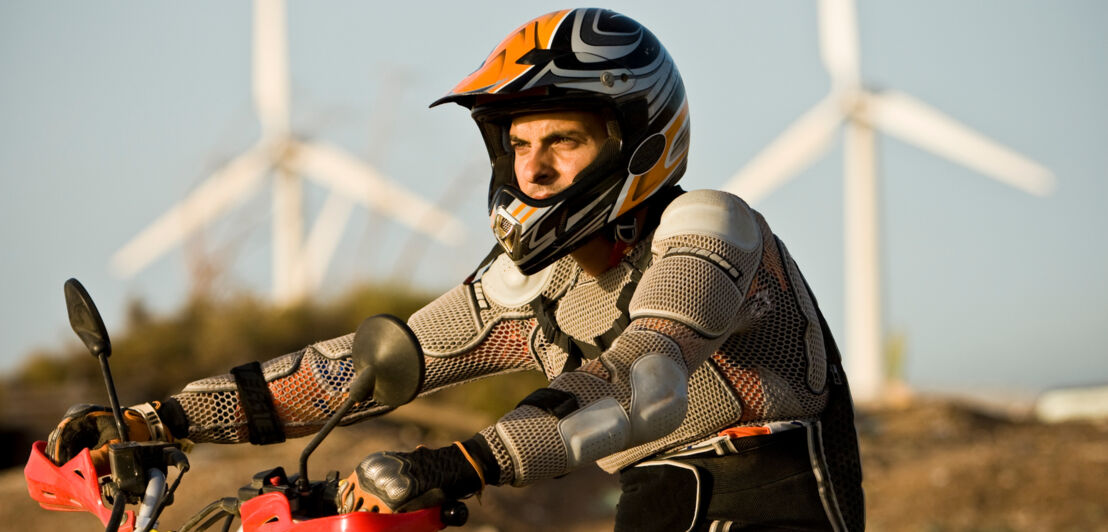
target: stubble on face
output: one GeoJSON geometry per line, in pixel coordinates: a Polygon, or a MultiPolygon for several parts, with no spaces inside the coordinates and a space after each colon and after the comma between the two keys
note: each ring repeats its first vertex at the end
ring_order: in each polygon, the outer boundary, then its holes
{"type": "Polygon", "coordinates": [[[569,187],[583,169],[596,159],[607,137],[605,122],[600,114],[587,111],[558,111],[522,115],[513,119],[509,132],[509,141],[515,155],[514,164],[517,185],[522,192],[532,199],[543,199],[551,197],[569,187]]]}

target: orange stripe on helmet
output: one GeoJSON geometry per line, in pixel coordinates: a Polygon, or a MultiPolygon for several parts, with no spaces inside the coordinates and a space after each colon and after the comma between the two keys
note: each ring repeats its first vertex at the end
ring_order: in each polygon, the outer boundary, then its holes
{"type": "Polygon", "coordinates": [[[525,213],[519,221],[520,225],[526,222],[538,209],[534,207],[531,208],[525,213]]]}
{"type": "Polygon", "coordinates": [[[554,31],[571,10],[563,10],[541,16],[519,27],[500,43],[477,70],[457,84],[451,91],[452,95],[464,94],[474,92],[495,93],[508,83],[527,71],[532,65],[519,64],[517,61],[532,50],[538,48],[547,48],[554,31]]]}
{"type": "Polygon", "coordinates": [[[688,120],[689,108],[687,101],[682,105],[681,109],[662,133],[666,139],[665,150],[655,165],[644,174],[635,176],[624,199],[617,212],[616,217],[630,211],[653,193],[666,182],[673,172],[688,155],[671,153],[678,135],[684,128],[688,120]]]}

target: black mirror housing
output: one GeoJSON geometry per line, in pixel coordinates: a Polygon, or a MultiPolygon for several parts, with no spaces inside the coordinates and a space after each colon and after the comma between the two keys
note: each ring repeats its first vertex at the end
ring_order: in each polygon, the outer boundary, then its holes
{"type": "Polygon", "coordinates": [[[355,369],[359,375],[369,371],[373,377],[365,379],[367,390],[355,390],[360,383],[351,386],[351,396],[362,402],[371,391],[375,403],[392,408],[405,404],[415,398],[422,386],[425,374],[425,366],[422,349],[415,335],[405,322],[391,315],[381,314],[364,319],[355,334],[352,352],[355,369]]]}
{"type": "Polygon", "coordinates": [[[64,289],[69,319],[71,327],[80,338],[93,356],[99,358],[101,354],[106,357],[111,355],[111,346],[107,330],[101,317],[89,294],[77,279],[71,278],[65,282],[64,289]]]}

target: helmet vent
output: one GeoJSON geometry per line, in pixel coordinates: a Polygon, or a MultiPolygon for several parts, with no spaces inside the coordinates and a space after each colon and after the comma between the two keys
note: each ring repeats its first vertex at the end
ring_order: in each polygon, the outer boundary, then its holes
{"type": "Polygon", "coordinates": [[[493,228],[494,235],[508,253],[513,254],[518,243],[521,230],[520,223],[505,210],[501,206],[494,215],[493,228]]]}
{"type": "Polygon", "coordinates": [[[638,175],[644,174],[654,167],[661,158],[665,150],[666,140],[665,136],[660,133],[655,133],[642,142],[636,149],[631,158],[628,164],[628,170],[631,174],[638,175]]]}

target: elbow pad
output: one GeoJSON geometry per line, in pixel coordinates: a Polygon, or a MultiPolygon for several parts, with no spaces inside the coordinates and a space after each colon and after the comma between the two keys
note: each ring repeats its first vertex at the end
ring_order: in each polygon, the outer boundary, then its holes
{"type": "Polygon", "coordinates": [[[521,485],[563,474],[575,468],[636,445],[662,437],[676,429],[684,419],[688,403],[688,372],[677,344],[663,334],[642,330],[625,332],[602,358],[613,373],[613,380],[607,380],[586,372],[576,371],[562,375],[553,381],[547,395],[573,398],[572,405],[582,404],[584,408],[563,408],[570,401],[560,401],[557,408],[526,401],[495,424],[496,439],[503,445],[508,464],[503,470],[512,472],[512,484],[521,485]]]}
{"type": "Polygon", "coordinates": [[[630,374],[631,402],[629,410],[625,410],[618,400],[612,397],[601,399],[561,420],[558,424],[558,431],[566,447],[568,468],[572,469],[633,446],[660,438],[677,428],[684,419],[688,403],[687,372],[678,362],[662,354],[650,353],[639,358],[632,364],[630,374]]]}

